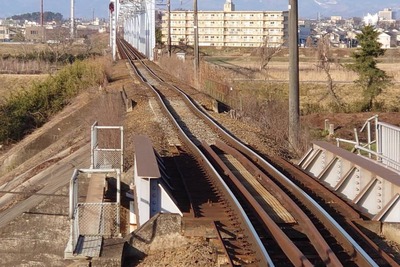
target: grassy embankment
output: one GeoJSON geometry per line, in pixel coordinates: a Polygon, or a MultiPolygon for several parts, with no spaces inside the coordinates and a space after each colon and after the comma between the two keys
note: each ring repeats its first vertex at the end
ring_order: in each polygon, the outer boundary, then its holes
{"type": "Polygon", "coordinates": [[[5,144],[21,140],[24,136],[45,123],[55,114],[70,103],[71,99],[83,90],[90,87],[102,85],[106,79],[106,75],[103,64],[98,60],[90,59],[92,60],[77,61],[70,65],[67,65],[56,73],[45,78],[41,77],[41,81],[34,81],[4,98],[0,103],[0,144],[5,144]]]}
{"type": "Polygon", "coordinates": [[[85,89],[94,86],[102,85],[106,80],[106,66],[110,61],[100,56],[108,45],[108,34],[95,34],[87,37],[83,42],[51,44],[11,43],[0,44],[0,77],[1,81],[0,88],[0,144],[6,144],[16,142],[35,129],[41,126],[65,106],[69,104],[72,98],[85,89]]]}

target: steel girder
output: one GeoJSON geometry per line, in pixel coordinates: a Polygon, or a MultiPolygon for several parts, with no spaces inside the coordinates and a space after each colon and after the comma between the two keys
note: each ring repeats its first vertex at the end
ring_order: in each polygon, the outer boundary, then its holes
{"type": "Polygon", "coordinates": [[[155,0],[119,0],[118,25],[123,25],[124,39],[130,43],[134,47],[151,60],[152,60],[154,55],[153,52],[155,45],[155,0]]]}

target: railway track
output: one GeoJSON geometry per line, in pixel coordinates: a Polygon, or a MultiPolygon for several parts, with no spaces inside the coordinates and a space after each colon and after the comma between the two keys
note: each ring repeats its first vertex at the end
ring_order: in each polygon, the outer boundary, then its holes
{"type": "Polygon", "coordinates": [[[352,221],[360,218],[359,213],[318,184],[312,179],[285,161],[278,160],[271,163],[227,132],[187,95],[176,86],[163,80],[146,64],[146,60],[123,40],[119,40],[118,45],[121,57],[128,59],[136,73],[153,91],[164,113],[175,126],[184,145],[180,148],[178,159],[174,163],[175,174],[170,176],[177,177],[174,181],[177,188],[182,188],[179,198],[188,224],[196,220],[212,221],[228,259],[228,265],[237,266],[398,266],[396,262],[360,232],[352,221]],[[328,195],[323,199],[314,193],[310,194],[310,188],[322,195],[328,195]],[[332,202],[336,203],[334,207],[327,204],[332,202]]]}

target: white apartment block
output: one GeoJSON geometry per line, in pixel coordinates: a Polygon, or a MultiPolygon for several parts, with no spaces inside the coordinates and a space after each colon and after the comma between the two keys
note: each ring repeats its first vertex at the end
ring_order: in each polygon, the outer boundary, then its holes
{"type": "Polygon", "coordinates": [[[6,41],[10,39],[10,33],[9,26],[4,25],[0,25],[0,42],[6,41]]]}
{"type": "Polygon", "coordinates": [[[381,21],[393,21],[393,11],[389,8],[384,8],[384,10],[378,12],[378,16],[381,21]]]}
{"type": "MultiPolygon", "coordinates": [[[[266,38],[268,46],[279,46],[284,44],[288,38],[288,11],[234,11],[235,7],[231,0],[227,0],[224,6],[224,11],[198,11],[198,26],[199,46],[236,47],[257,47],[261,46],[266,38]]],[[[171,45],[177,45],[181,44],[194,45],[194,20],[193,11],[171,11],[170,17],[171,33],[171,45]]],[[[166,44],[168,35],[168,13],[164,13],[162,19],[162,41],[166,44]]]]}

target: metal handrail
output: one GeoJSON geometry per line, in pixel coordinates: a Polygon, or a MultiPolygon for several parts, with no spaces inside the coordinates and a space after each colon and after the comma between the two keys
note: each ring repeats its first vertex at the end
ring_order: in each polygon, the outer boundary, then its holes
{"type": "MultiPolygon", "coordinates": [[[[400,168],[400,163],[395,161],[372,150],[370,150],[364,147],[359,145],[355,145],[355,148],[366,152],[374,155],[378,158],[383,159],[400,168]]],[[[387,164],[383,163],[381,163],[388,167],[391,167],[387,164]]]]}

